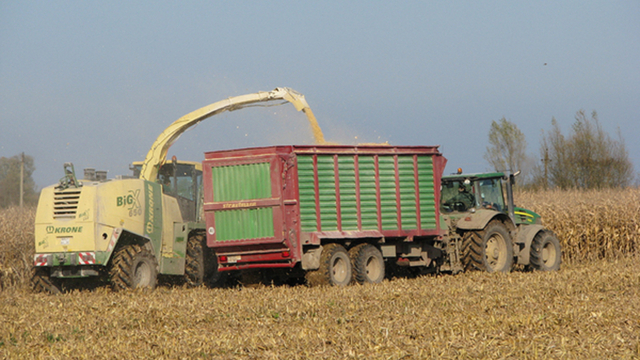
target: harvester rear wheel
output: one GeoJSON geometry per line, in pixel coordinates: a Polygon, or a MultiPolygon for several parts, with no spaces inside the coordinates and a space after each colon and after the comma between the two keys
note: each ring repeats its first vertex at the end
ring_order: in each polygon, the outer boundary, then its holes
{"type": "Polygon", "coordinates": [[[370,244],[364,243],[356,246],[349,251],[352,264],[354,282],[362,284],[367,283],[381,283],[385,276],[385,264],[381,253],[376,247],[370,244]]]}
{"type": "Polygon", "coordinates": [[[60,283],[55,278],[51,278],[49,274],[49,268],[32,267],[32,274],[31,283],[33,291],[38,293],[41,292],[47,292],[53,294],[60,294],[61,292],[60,283]]]}
{"type": "Polygon", "coordinates": [[[185,270],[184,279],[186,284],[190,287],[196,287],[202,285],[204,281],[205,274],[204,253],[202,244],[203,240],[203,235],[199,234],[194,234],[189,237],[187,245],[187,249],[185,263],[185,270]]]}
{"type": "Polygon", "coordinates": [[[542,271],[555,271],[560,269],[561,259],[561,250],[559,241],[555,235],[550,231],[540,231],[534,238],[531,244],[530,255],[530,268],[542,271]]]}
{"type": "Polygon", "coordinates": [[[315,271],[311,271],[306,274],[307,283],[311,286],[321,285],[344,286],[348,285],[352,279],[352,269],[350,257],[346,250],[342,245],[332,243],[324,245],[320,259],[320,265],[319,269],[315,271]]]}
{"type": "Polygon", "coordinates": [[[155,288],[157,283],[158,267],[158,263],[155,257],[148,250],[141,246],[136,244],[122,246],[114,255],[110,269],[110,276],[112,287],[115,291],[130,288],[155,288]]]}
{"type": "Polygon", "coordinates": [[[513,247],[509,233],[505,226],[500,221],[494,220],[489,223],[483,231],[470,231],[465,233],[463,237],[462,250],[462,261],[465,271],[477,270],[491,272],[507,272],[511,271],[513,260],[513,247]]]}

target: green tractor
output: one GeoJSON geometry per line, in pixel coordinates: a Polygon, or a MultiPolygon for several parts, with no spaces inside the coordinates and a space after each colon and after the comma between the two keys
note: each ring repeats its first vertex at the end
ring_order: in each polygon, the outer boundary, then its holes
{"type": "Polygon", "coordinates": [[[449,229],[449,234],[459,246],[459,259],[452,261],[452,270],[499,272],[509,272],[516,264],[523,265],[525,269],[547,271],[559,270],[561,262],[561,247],[558,239],[552,231],[544,228],[540,216],[534,212],[514,205],[513,196],[513,185],[519,172],[513,174],[503,173],[462,174],[460,170],[458,174],[443,176],[441,183],[441,214],[449,229]]]}

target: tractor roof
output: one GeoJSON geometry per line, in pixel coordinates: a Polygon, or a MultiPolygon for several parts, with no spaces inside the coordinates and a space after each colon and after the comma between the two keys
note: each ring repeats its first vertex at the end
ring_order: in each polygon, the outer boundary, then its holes
{"type": "Polygon", "coordinates": [[[453,181],[459,181],[469,179],[467,180],[473,181],[481,179],[491,179],[495,178],[506,179],[507,175],[502,172],[494,172],[492,173],[484,173],[462,174],[455,174],[444,176],[442,177],[442,181],[448,182],[453,181]]]}

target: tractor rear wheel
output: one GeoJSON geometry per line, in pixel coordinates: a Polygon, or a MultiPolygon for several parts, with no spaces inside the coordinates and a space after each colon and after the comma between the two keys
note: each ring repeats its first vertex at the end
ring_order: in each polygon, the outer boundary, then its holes
{"type": "Polygon", "coordinates": [[[354,282],[362,284],[367,283],[381,283],[385,276],[385,264],[381,253],[376,247],[370,244],[364,243],[356,246],[349,251],[352,264],[354,282]]]}
{"type": "Polygon", "coordinates": [[[550,231],[540,231],[534,238],[531,244],[530,255],[530,268],[542,271],[555,271],[560,269],[561,259],[561,250],[559,241],[555,235],[550,231]]]}
{"type": "Polygon", "coordinates": [[[32,273],[31,284],[34,292],[47,292],[53,294],[60,294],[61,292],[60,284],[58,279],[50,277],[48,268],[32,267],[32,273]]]}
{"type": "Polygon", "coordinates": [[[348,285],[352,279],[352,269],[350,257],[346,250],[342,245],[332,243],[324,245],[322,251],[320,259],[320,266],[318,270],[308,272],[306,276],[308,284],[311,286],[321,285],[344,286],[348,285]]]}
{"type": "Polygon", "coordinates": [[[158,267],[158,263],[154,255],[142,246],[135,244],[130,245],[125,245],[115,252],[110,269],[110,276],[112,287],[115,291],[130,288],[155,288],[157,283],[158,267]]]}
{"type": "Polygon", "coordinates": [[[494,220],[489,223],[483,231],[470,231],[465,233],[463,237],[462,252],[462,261],[465,271],[478,270],[490,272],[510,272],[513,264],[513,247],[509,233],[505,226],[500,221],[494,220]]]}

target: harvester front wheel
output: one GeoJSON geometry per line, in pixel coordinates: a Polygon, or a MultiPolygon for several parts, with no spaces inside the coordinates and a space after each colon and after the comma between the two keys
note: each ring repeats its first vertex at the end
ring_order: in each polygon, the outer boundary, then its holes
{"type": "Polygon", "coordinates": [[[530,267],[535,270],[546,271],[555,271],[560,269],[561,259],[561,250],[559,241],[555,235],[550,231],[540,231],[534,238],[531,244],[530,257],[530,267]]]}
{"type": "Polygon", "coordinates": [[[513,247],[509,233],[505,226],[500,221],[494,220],[487,225],[483,231],[470,231],[465,233],[463,237],[462,252],[462,261],[465,271],[478,270],[490,272],[509,272],[513,264],[513,247]]]}
{"type": "Polygon", "coordinates": [[[50,277],[48,268],[32,267],[32,275],[31,282],[33,291],[37,293],[41,292],[45,292],[53,294],[60,294],[61,292],[60,285],[57,279],[50,277]]]}
{"type": "Polygon", "coordinates": [[[148,250],[141,246],[136,244],[122,246],[114,255],[110,269],[110,276],[112,287],[115,291],[130,288],[155,288],[157,283],[158,267],[158,263],[155,257],[148,250]]]}
{"type": "Polygon", "coordinates": [[[361,284],[368,283],[381,283],[385,276],[385,264],[381,253],[376,247],[370,244],[364,243],[356,246],[349,250],[349,254],[351,259],[353,272],[353,281],[361,284]]]}
{"type": "Polygon", "coordinates": [[[318,270],[308,272],[306,276],[308,284],[311,286],[321,285],[344,286],[348,285],[352,279],[352,269],[350,257],[346,250],[342,245],[332,243],[324,245],[322,251],[320,259],[320,266],[318,270]]]}

